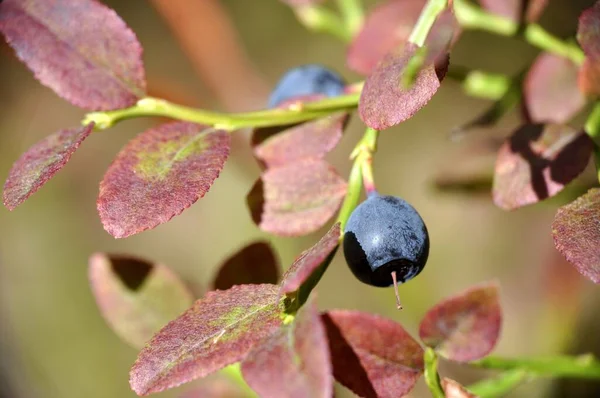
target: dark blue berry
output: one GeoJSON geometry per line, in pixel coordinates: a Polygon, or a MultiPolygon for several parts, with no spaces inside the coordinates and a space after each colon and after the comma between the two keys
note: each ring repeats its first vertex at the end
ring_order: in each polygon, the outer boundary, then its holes
{"type": "Polygon", "coordinates": [[[412,279],[422,271],[427,261],[429,250],[429,238],[427,229],[421,217],[413,207],[401,198],[390,196],[383,196],[373,193],[353,211],[345,227],[343,246],[345,258],[353,274],[361,281],[367,284],[379,287],[387,287],[395,284],[394,278],[400,284],[412,279]]]}
{"type": "Polygon", "coordinates": [[[282,77],[269,97],[268,106],[270,108],[276,107],[286,101],[297,97],[315,95],[323,95],[329,97],[337,96],[343,94],[345,85],[344,80],[335,72],[328,69],[320,65],[310,64],[297,67],[290,70],[282,77]]]}

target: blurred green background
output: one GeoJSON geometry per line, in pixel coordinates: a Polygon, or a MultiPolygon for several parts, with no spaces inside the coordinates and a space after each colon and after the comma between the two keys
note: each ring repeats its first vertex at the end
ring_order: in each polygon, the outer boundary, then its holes
{"type": "MultiPolygon", "coordinates": [[[[259,238],[273,242],[284,267],[320,237],[319,233],[295,240],[264,235],[254,226],[245,205],[245,196],[260,172],[247,147],[248,133],[239,133],[227,166],[207,196],[169,223],[125,240],[115,240],[102,229],[95,207],[98,184],[114,156],[130,138],[160,121],[146,119],[125,122],[89,138],[65,169],[14,213],[0,208],[0,365],[8,397],[79,398],[134,397],[128,386],[128,371],[137,354],[110,331],[96,308],[87,280],[87,259],[92,252],[103,251],[135,254],[167,264],[200,290],[209,283],[220,262],[241,247],[259,238]]],[[[378,313],[402,323],[414,336],[422,314],[439,300],[479,282],[495,279],[501,281],[504,322],[502,337],[495,353],[505,355],[540,355],[568,351],[573,337],[594,331],[575,329],[583,308],[597,309],[595,289],[556,254],[549,229],[557,206],[567,199],[565,195],[551,202],[508,213],[494,207],[488,194],[473,195],[438,192],[431,183],[440,169],[453,167],[446,160],[459,144],[449,141],[448,132],[489,106],[488,102],[465,97],[458,84],[447,79],[433,101],[412,119],[382,134],[374,165],[379,192],[403,197],[418,209],[428,224],[432,245],[428,265],[419,277],[400,288],[405,310],[396,311],[392,289],[378,289],[359,283],[349,272],[340,252],[317,289],[320,308],[349,308],[378,313]]],[[[218,33],[227,23],[203,12],[193,14],[198,25],[188,30],[171,14],[172,28],[164,21],[165,5],[181,8],[180,0],[151,2],[106,0],[136,32],[145,49],[144,57],[151,94],[213,109],[236,110],[262,107],[269,89],[287,69],[302,63],[322,63],[338,70],[352,82],[361,79],[344,68],[345,46],[330,36],[307,32],[296,20],[290,9],[277,0],[223,0],[219,3],[236,33],[233,39],[251,61],[238,63],[241,54],[218,33]]],[[[66,103],[36,81],[7,46],[0,47],[0,176],[5,179],[12,163],[32,144],[60,128],[77,125],[85,112],[66,103]]],[[[538,51],[515,39],[498,38],[484,33],[466,32],[453,53],[451,63],[501,73],[515,74],[534,59],[538,51]]],[[[579,11],[592,1],[555,1],[551,1],[541,23],[552,32],[563,37],[574,35],[579,11]]],[[[349,152],[364,130],[356,116],[338,148],[328,158],[344,176],[349,173],[349,152]]],[[[513,397],[545,397],[552,388],[549,382],[537,381],[515,390],[513,397]]],[[[444,363],[441,372],[466,384],[484,374],[444,363]]],[[[514,114],[501,124],[505,135],[517,121],[514,114]]],[[[410,396],[429,397],[421,381],[410,396]]],[[[158,396],[175,397],[190,385],[158,396]]],[[[212,0],[196,0],[213,6],[220,5],[212,0]]],[[[352,396],[340,387],[340,396],[352,396]]]]}

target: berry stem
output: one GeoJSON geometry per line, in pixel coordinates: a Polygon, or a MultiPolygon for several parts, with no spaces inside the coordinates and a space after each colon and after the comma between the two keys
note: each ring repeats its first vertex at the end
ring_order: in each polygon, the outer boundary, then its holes
{"type": "Polygon", "coordinates": [[[400,298],[399,295],[397,278],[396,271],[392,271],[391,274],[393,282],[394,289],[396,300],[397,308],[398,310],[402,310],[403,308],[401,304],[400,298]]]}
{"type": "Polygon", "coordinates": [[[506,395],[514,389],[520,384],[532,378],[526,371],[519,369],[514,370],[510,370],[500,374],[499,376],[477,382],[466,387],[468,391],[478,396],[485,397],[502,397],[506,395]]]}
{"type": "Polygon", "coordinates": [[[447,8],[448,2],[447,0],[428,0],[421,13],[408,39],[408,41],[422,47],[427,36],[439,14],[447,8]]]}
{"type": "Polygon", "coordinates": [[[352,38],[352,34],[345,22],[336,14],[330,10],[319,5],[296,6],[294,10],[299,21],[309,30],[316,32],[328,33],[344,42],[349,42],[352,38]]]}
{"type": "Polygon", "coordinates": [[[438,364],[438,360],[437,355],[433,349],[427,346],[424,353],[424,358],[425,366],[424,375],[425,381],[431,393],[434,398],[443,398],[446,396],[442,388],[437,370],[438,364]]]}
{"type": "Polygon", "coordinates": [[[600,181],[600,102],[597,102],[591,112],[586,121],[584,128],[585,132],[591,137],[595,144],[594,151],[594,155],[596,171],[598,180],[600,181]]]}
{"type": "Polygon", "coordinates": [[[600,379],[600,362],[591,354],[576,356],[560,356],[533,358],[505,358],[493,356],[489,356],[480,360],[469,363],[478,367],[489,369],[500,369],[507,370],[520,369],[528,372],[532,375],[537,376],[567,377],[587,379],[600,379]]]}

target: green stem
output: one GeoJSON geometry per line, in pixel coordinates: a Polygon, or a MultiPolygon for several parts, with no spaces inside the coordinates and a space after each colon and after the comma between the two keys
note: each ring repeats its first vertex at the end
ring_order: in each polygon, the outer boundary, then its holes
{"type": "Polygon", "coordinates": [[[504,396],[516,388],[520,384],[527,380],[528,376],[527,372],[521,369],[513,369],[505,372],[496,377],[483,380],[466,387],[468,391],[482,398],[499,398],[504,396]]]}
{"type": "MultiPolygon", "coordinates": [[[[511,19],[490,13],[471,3],[467,0],[454,0],[454,7],[455,15],[460,25],[464,28],[481,30],[504,36],[516,36],[519,32],[519,24],[511,19]]],[[[532,45],[543,50],[569,59],[579,65],[583,62],[584,55],[581,49],[574,43],[562,40],[553,35],[537,24],[527,24],[523,30],[523,35],[526,41],[532,45]]]]}
{"type": "Polygon", "coordinates": [[[349,42],[353,36],[345,23],[338,15],[324,7],[317,5],[309,5],[295,8],[296,15],[300,22],[308,29],[313,31],[331,34],[344,42],[349,42]]]}
{"type": "Polygon", "coordinates": [[[408,41],[422,47],[428,34],[439,14],[446,9],[448,2],[447,0],[428,0],[419,17],[409,37],[408,41]]]}
{"type": "Polygon", "coordinates": [[[337,0],[337,4],[340,11],[343,16],[346,28],[347,31],[351,38],[355,36],[361,28],[364,22],[364,12],[361,0],[337,0]]]}
{"type": "Polygon", "coordinates": [[[246,382],[243,377],[241,371],[240,363],[235,363],[222,369],[221,372],[227,376],[240,387],[244,394],[244,397],[253,398],[255,397],[258,398],[258,395],[250,387],[246,382]]]}
{"type": "Polygon", "coordinates": [[[425,366],[424,375],[425,381],[431,393],[434,398],[444,398],[445,394],[441,385],[439,377],[437,370],[438,363],[438,359],[436,354],[434,350],[428,347],[424,351],[424,358],[425,366]]]}
{"type": "Polygon", "coordinates": [[[561,356],[537,358],[505,358],[490,356],[478,361],[472,362],[469,364],[479,367],[490,369],[500,369],[505,370],[520,369],[537,376],[568,377],[590,379],[600,379],[600,362],[595,359],[593,355],[582,355],[577,357],[569,356],[561,356]]]}
{"type": "Polygon", "coordinates": [[[357,105],[361,93],[353,93],[334,98],[330,98],[296,106],[291,106],[285,109],[271,109],[248,113],[228,114],[186,107],[168,102],[164,100],[148,97],[141,100],[134,106],[113,111],[101,112],[95,112],[87,114],[83,121],[84,125],[92,122],[96,123],[96,130],[106,129],[121,121],[134,118],[148,116],[159,116],[197,123],[211,125],[218,129],[231,131],[247,127],[265,127],[291,124],[326,116],[336,111],[353,110],[357,105]]]}
{"type": "Polygon", "coordinates": [[[463,81],[462,87],[465,93],[470,96],[495,100],[502,98],[510,88],[513,79],[505,75],[488,73],[475,70],[468,73],[463,81]]]}
{"type": "Polygon", "coordinates": [[[600,102],[597,102],[594,106],[591,112],[586,121],[584,128],[585,132],[593,139],[597,146],[600,146],[600,102]]]}

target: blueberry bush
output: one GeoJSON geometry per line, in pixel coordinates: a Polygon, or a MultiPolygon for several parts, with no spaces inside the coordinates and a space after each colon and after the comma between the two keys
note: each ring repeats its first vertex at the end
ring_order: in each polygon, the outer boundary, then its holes
{"type": "MultiPolygon", "coordinates": [[[[168,266],[132,256],[96,252],[89,258],[89,279],[99,310],[112,329],[126,342],[141,351],[130,373],[130,387],[139,395],[153,394],[222,371],[226,381],[207,380],[193,396],[332,397],[335,380],[361,397],[400,397],[408,394],[422,375],[433,397],[499,397],[523,382],[540,377],[600,379],[600,362],[593,355],[508,358],[490,355],[500,336],[502,317],[498,282],[483,282],[444,300],[422,315],[418,340],[392,319],[349,309],[319,312],[314,291],[341,244],[350,269],[361,282],[380,287],[394,286],[398,309],[401,305],[397,286],[417,276],[426,265],[430,244],[426,225],[414,206],[400,198],[377,193],[372,167],[380,133],[410,118],[431,100],[445,79],[460,80],[467,95],[494,100],[492,107],[452,133],[458,139],[476,128],[490,128],[520,103],[521,126],[492,146],[497,158],[491,190],[494,204],[511,211],[553,197],[581,174],[593,158],[600,178],[600,58],[600,2],[581,12],[575,41],[559,39],[536,22],[546,6],[547,0],[495,0],[384,0],[368,11],[359,0],[339,0],[333,4],[315,0],[284,0],[306,28],[334,36],[347,46],[347,68],[365,77],[363,81],[345,82],[336,72],[312,63],[289,70],[275,87],[264,110],[242,113],[225,113],[188,107],[147,95],[142,48],[135,34],[115,12],[96,0],[4,0],[0,2],[0,30],[15,53],[41,83],[72,104],[89,111],[80,124],[55,132],[31,147],[14,164],[4,184],[3,203],[12,211],[56,175],[92,133],[103,131],[126,119],[157,116],[173,120],[135,136],[117,155],[101,181],[96,207],[105,230],[115,238],[126,238],[170,221],[205,195],[216,180],[229,156],[232,133],[252,128],[251,149],[263,172],[246,197],[249,211],[258,228],[273,235],[297,237],[330,227],[320,240],[299,255],[282,276],[271,245],[261,241],[250,244],[224,262],[207,293],[198,298],[168,266]],[[464,30],[480,30],[521,40],[542,50],[536,61],[513,77],[452,66],[450,53],[464,30]],[[338,144],[354,112],[366,128],[350,155],[351,174],[345,179],[324,158],[338,144]],[[468,386],[439,374],[439,358],[473,367],[499,370],[493,377],[468,386]],[[589,114],[582,130],[566,124],[584,110],[589,114]],[[360,203],[363,187],[368,199],[360,203]]],[[[594,188],[558,209],[551,230],[556,247],[583,277],[600,284],[600,189],[594,188]]],[[[469,173],[440,183],[447,187],[477,187],[479,173],[469,173]]]]}

